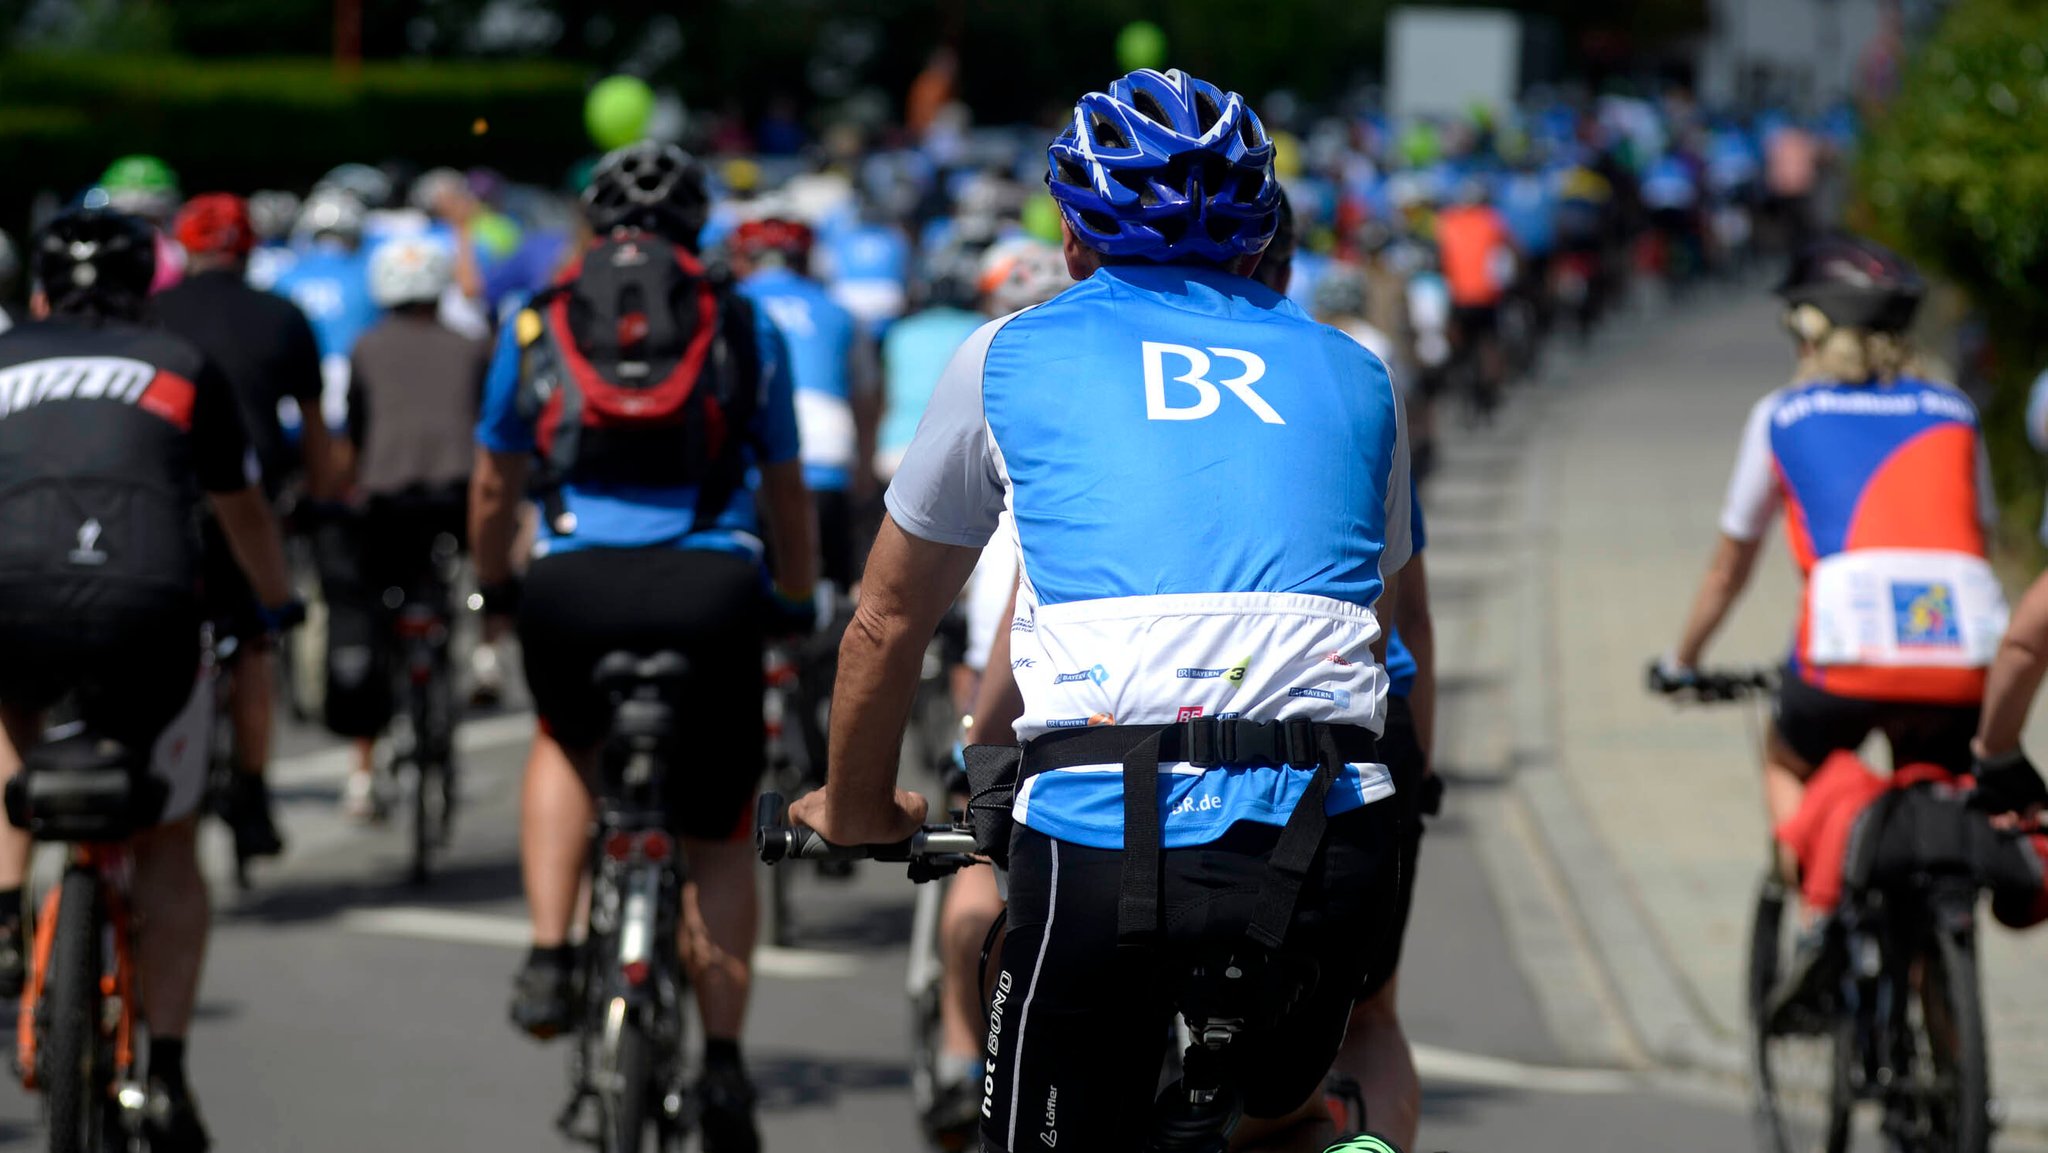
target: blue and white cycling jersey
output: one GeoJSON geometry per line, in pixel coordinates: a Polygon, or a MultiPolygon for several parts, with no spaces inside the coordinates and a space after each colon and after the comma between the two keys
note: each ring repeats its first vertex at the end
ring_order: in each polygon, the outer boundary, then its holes
{"type": "Polygon", "coordinates": [[[270,290],[291,299],[305,313],[313,329],[321,357],[323,381],[322,408],[328,427],[339,428],[346,419],[350,356],[356,342],[382,315],[368,293],[368,253],[312,246],[278,274],[270,290]]]}
{"type": "MultiPolygon", "coordinates": [[[[886,498],[891,517],[908,533],[933,542],[980,548],[1008,506],[1019,530],[1021,574],[1011,653],[1024,703],[1019,738],[1094,724],[1169,723],[1202,715],[1267,720],[1295,717],[1382,729],[1388,677],[1370,649],[1382,634],[1374,609],[1385,582],[1410,556],[1410,490],[1400,404],[1383,363],[1350,338],[1255,282],[1213,270],[1132,264],[1105,268],[1052,301],[981,327],[950,363],[886,498]]],[[[1239,820],[1283,825],[1311,778],[1306,768],[1194,768],[1162,764],[1163,844],[1177,848],[1210,843],[1239,820]]],[[[1014,814],[1026,826],[1063,840],[1105,849],[1122,847],[1122,778],[1117,765],[1040,773],[1020,790],[1014,814]]],[[[1349,765],[1330,794],[1328,811],[1339,814],[1393,793],[1384,765],[1349,765]]]]}
{"type": "MultiPolygon", "coordinates": [[[[697,488],[650,488],[641,486],[564,484],[561,493],[566,511],[574,516],[575,533],[559,536],[543,517],[535,556],[599,547],[706,549],[762,559],[763,549],[753,491],[756,478],[750,473],[748,484],[735,493],[712,527],[695,532],[697,488]]],[[[518,395],[524,356],[518,334],[522,322],[517,319],[502,326],[487,375],[476,436],[480,446],[496,453],[532,454],[537,446],[534,424],[519,411],[518,395]]],[[[757,332],[761,357],[760,394],[748,448],[754,465],[796,460],[800,447],[784,342],[769,321],[757,313],[757,332]]]]}
{"type": "Polygon", "coordinates": [[[853,404],[853,355],[859,335],[856,319],[814,282],[786,268],[773,267],[754,272],[738,288],[781,332],[790,360],[806,485],[814,491],[843,492],[850,487],[857,456],[857,440],[853,404]]]}
{"type": "Polygon", "coordinates": [[[899,230],[883,225],[854,222],[820,232],[817,270],[829,287],[830,296],[855,315],[871,334],[878,334],[905,311],[910,260],[909,241],[899,230]]]}

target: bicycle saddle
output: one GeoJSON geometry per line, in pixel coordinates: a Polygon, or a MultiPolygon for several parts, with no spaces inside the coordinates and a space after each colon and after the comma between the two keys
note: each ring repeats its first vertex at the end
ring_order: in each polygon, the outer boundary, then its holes
{"type": "Polygon", "coordinates": [[[679,653],[665,650],[649,654],[620,651],[609,653],[598,662],[594,674],[595,684],[608,691],[627,691],[642,686],[659,686],[678,682],[687,674],[689,667],[687,659],[679,653]]]}

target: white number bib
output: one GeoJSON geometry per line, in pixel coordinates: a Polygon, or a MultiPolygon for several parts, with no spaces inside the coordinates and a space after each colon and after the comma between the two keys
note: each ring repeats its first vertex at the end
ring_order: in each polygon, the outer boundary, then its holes
{"type": "Polygon", "coordinates": [[[1859,549],[1822,559],[1811,571],[1808,588],[1809,628],[1808,658],[1816,665],[1975,668],[1990,664],[2009,617],[2001,587],[1986,560],[1961,553],[1925,550],[1859,549]]]}

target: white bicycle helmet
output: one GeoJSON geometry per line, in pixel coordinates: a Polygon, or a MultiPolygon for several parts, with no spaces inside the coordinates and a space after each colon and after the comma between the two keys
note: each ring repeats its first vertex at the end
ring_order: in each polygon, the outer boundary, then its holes
{"type": "Polygon", "coordinates": [[[367,211],[361,200],[351,193],[335,188],[325,188],[311,193],[303,203],[293,229],[294,240],[315,240],[325,237],[335,237],[352,246],[361,241],[367,211]]]}
{"type": "Polygon", "coordinates": [[[979,286],[991,314],[1002,316],[1049,300],[1073,284],[1062,249],[1031,239],[1018,239],[993,246],[982,258],[979,286]]]}
{"type": "Polygon", "coordinates": [[[389,309],[404,305],[438,302],[453,280],[453,258],[446,246],[426,236],[407,236],[390,240],[378,246],[371,255],[368,270],[369,291],[373,300],[380,308],[389,309]]]}

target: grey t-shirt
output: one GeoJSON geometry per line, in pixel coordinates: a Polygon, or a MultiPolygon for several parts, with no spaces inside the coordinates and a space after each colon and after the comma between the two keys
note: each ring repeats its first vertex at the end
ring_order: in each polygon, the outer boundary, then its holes
{"type": "Polygon", "coordinates": [[[365,333],[353,350],[347,431],[358,452],[358,487],[367,495],[392,495],[414,487],[437,489],[466,484],[474,461],[472,443],[490,346],[449,330],[431,318],[394,313],[365,333]]]}

